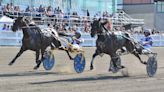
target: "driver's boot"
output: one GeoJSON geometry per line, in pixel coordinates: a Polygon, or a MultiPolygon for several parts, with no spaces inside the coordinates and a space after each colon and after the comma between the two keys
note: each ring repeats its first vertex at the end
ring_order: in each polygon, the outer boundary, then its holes
{"type": "Polygon", "coordinates": [[[52,42],[51,44],[50,47],[51,45],[51,50],[54,50],[55,48],[55,46],[52,42]]]}

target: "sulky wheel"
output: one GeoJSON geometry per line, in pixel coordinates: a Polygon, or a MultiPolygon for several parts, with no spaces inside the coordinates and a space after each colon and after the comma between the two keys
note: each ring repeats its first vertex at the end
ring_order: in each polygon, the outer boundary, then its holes
{"type": "Polygon", "coordinates": [[[55,58],[52,52],[50,51],[46,51],[46,53],[44,55],[43,66],[45,70],[51,70],[53,67],[55,63],[55,58]]]}
{"type": "Polygon", "coordinates": [[[156,57],[153,56],[149,57],[149,58],[147,62],[147,68],[146,66],[148,76],[151,77],[152,77],[156,74],[157,68],[157,62],[156,57]]]}
{"type": "Polygon", "coordinates": [[[85,58],[83,54],[81,53],[79,54],[77,54],[74,59],[74,68],[77,73],[82,73],[84,71],[86,62],[85,63],[85,58]]]}

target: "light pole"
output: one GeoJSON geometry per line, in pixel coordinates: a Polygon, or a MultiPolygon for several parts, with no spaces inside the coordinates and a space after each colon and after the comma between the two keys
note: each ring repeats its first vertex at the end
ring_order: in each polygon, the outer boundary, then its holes
{"type": "Polygon", "coordinates": [[[154,28],[156,28],[156,14],[157,4],[158,3],[154,2],[154,28]]]}

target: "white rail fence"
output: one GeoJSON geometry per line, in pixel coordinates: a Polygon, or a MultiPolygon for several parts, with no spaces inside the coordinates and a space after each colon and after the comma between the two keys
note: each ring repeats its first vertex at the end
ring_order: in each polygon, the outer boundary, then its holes
{"type": "MultiPolygon", "coordinates": [[[[60,14],[52,14],[51,17],[48,17],[45,13],[33,12],[20,12],[12,11],[14,12],[10,12],[9,16],[12,17],[16,17],[14,18],[21,16],[28,16],[34,18],[36,23],[40,23],[44,24],[42,23],[48,24],[46,23],[51,23],[53,24],[55,20],[56,22],[57,23],[61,23],[66,22],[70,25],[79,24],[77,25],[83,24],[81,25],[85,24],[83,22],[89,21],[90,22],[94,19],[92,18],[97,18],[93,16],[82,16],[76,15],[60,14]]],[[[127,14],[123,11],[122,11],[115,13],[114,16],[110,17],[106,17],[100,16],[99,17],[106,19],[110,18],[112,20],[113,26],[121,26],[123,24],[129,24],[142,25],[144,24],[144,20],[142,19],[136,19],[132,18],[127,14]]],[[[0,16],[3,16],[4,15],[3,11],[0,10],[0,16]]]]}
{"type": "MultiPolygon", "coordinates": [[[[22,42],[22,39],[23,35],[21,31],[16,32],[6,31],[2,32],[4,31],[0,32],[0,46],[21,46],[22,42]]],[[[86,33],[83,33],[82,36],[83,39],[84,37],[84,44],[83,42],[82,46],[95,46],[96,44],[95,45],[96,38],[92,38],[91,39],[90,34],[86,33]]],[[[157,35],[152,35],[154,43],[153,42],[153,46],[164,46],[164,35],[160,35],[161,34],[157,35]]],[[[133,36],[136,40],[140,40],[143,36],[144,35],[133,35],[133,36]]]]}

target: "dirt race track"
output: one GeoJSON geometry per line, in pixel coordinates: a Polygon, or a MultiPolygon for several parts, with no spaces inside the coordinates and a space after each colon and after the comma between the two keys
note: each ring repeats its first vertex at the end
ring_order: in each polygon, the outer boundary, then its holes
{"type": "Polygon", "coordinates": [[[153,51],[158,53],[158,70],[156,76],[152,78],[149,78],[146,73],[146,67],[139,62],[133,55],[130,55],[122,56],[122,62],[127,68],[122,71],[124,72],[119,72],[115,74],[108,72],[110,57],[106,55],[105,54],[102,58],[99,56],[96,57],[94,65],[95,65],[95,69],[92,71],[89,70],[89,64],[91,60],[92,55],[94,52],[95,48],[84,48],[85,52],[86,62],[87,62],[86,67],[84,72],[80,74],[75,73],[74,70],[73,66],[73,62],[69,60],[67,55],[65,52],[61,51],[54,51],[54,54],[56,59],[56,63],[54,68],[50,71],[46,71],[44,70],[42,64],[41,67],[37,70],[33,70],[33,68],[35,64],[35,53],[31,51],[26,52],[19,58],[17,60],[12,66],[8,66],[8,64],[16,54],[19,50],[19,47],[0,47],[0,92],[164,92],[164,48],[160,48],[160,47],[153,48],[153,51]],[[130,77],[126,77],[122,75],[126,73],[130,77]]]}

